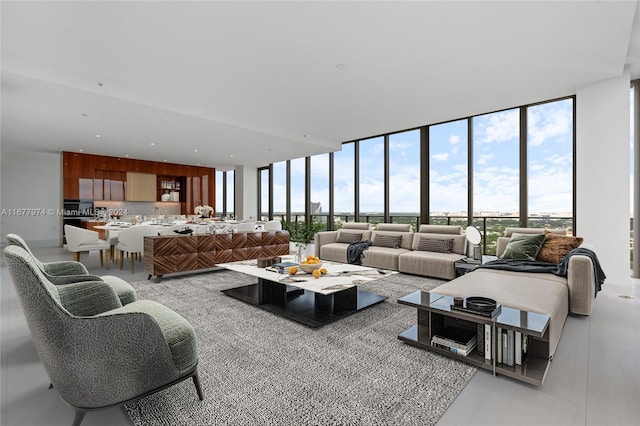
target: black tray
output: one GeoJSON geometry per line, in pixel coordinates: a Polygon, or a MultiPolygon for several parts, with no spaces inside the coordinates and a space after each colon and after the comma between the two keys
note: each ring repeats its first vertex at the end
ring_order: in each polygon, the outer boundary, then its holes
{"type": "Polygon", "coordinates": [[[494,309],[490,311],[484,310],[477,310],[469,308],[465,306],[460,306],[451,304],[451,309],[454,310],[478,315],[490,318],[494,318],[501,313],[501,305],[497,305],[494,309]]]}

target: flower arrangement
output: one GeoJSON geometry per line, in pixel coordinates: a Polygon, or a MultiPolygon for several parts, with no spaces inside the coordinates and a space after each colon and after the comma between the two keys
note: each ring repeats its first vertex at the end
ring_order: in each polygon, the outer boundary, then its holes
{"type": "Polygon", "coordinates": [[[201,206],[199,205],[194,208],[194,213],[201,216],[202,217],[209,217],[211,212],[214,210],[211,206],[207,205],[201,206]]]}

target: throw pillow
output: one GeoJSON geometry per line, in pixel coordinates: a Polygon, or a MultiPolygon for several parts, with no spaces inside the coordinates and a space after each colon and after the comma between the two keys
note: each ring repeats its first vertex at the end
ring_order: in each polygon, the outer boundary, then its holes
{"type": "Polygon", "coordinates": [[[337,238],[336,241],[338,243],[345,243],[350,244],[361,241],[362,237],[362,233],[361,233],[360,233],[338,232],[337,238]]]}
{"type": "Polygon", "coordinates": [[[520,260],[528,260],[535,261],[538,254],[545,240],[545,234],[525,234],[513,233],[509,243],[508,243],[502,256],[501,259],[520,260]]]}
{"type": "Polygon", "coordinates": [[[399,248],[402,240],[402,235],[397,236],[389,235],[376,234],[373,242],[373,246],[393,248],[399,248]]]}
{"type": "Polygon", "coordinates": [[[557,264],[563,259],[565,255],[582,244],[584,238],[555,234],[545,230],[546,239],[537,257],[537,260],[545,262],[557,264]]]}
{"type": "Polygon", "coordinates": [[[417,250],[422,251],[436,252],[443,253],[451,253],[453,246],[453,239],[437,239],[421,238],[417,246],[417,250]]]}

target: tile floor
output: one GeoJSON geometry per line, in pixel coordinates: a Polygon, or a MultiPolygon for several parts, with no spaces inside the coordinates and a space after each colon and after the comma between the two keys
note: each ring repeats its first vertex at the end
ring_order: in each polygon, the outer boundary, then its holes
{"type": "MultiPolygon", "coordinates": [[[[556,354],[543,387],[538,388],[503,377],[493,377],[489,372],[479,371],[439,421],[438,425],[640,425],[640,280],[631,280],[625,284],[606,283],[597,298],[591,317],[570,316],[567,320],[556,354]],[[632,296],[631,300],[619,296],[632,296]]],[[[3,263],[0,268],[1,288],[1,349],[0,426],[70,425],[73,419],[74,411],[60,399],[55,391],[47,389],[49,381],[36,352],[7,270],[3,263]]],[[[131,422],[121,406],[86,414],[82,426],[107,425],[130,425],[131,422]]],[[[100,275],[114,274],[130,281],[141,281],[148,277],[136,263],[136,273],[132,275],[127,267],[123,272],[113,265],[109,271],[100,267],[97,253],[82,258],[92,273],[100,275]]],[[[70,259],[71,255],[62,248],[34,248],[35,255],[44,261],[70,259]]]]}

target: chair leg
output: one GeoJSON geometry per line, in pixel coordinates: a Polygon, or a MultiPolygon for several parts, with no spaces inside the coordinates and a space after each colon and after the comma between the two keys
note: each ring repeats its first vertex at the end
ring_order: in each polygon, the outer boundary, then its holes
{"type": "Polygon", "coordinates": [[[73,260],[77,262],[81,261],[80,260],[80,252],[74,252],[73,255],[73,260]]]}
{"type": "Polygon", "coordinates": [[[103,250],[99,250],[100,258],[100,264],[102,268],[104,266],[103,257],[103,250]]]}
{"type": "Polygon", "coordinates": [[[48,389],[52,389],[54,387],[52,383],[51,382],[48,388],[48,389]]]}
{"type": "Polygon", "coordinates": [[[121,250],[119,251],[120,259],[120,270],[123,270],[124,253],[122,250],[121,250]]]}
{"type": "Polygon", "coordinates": [[[86,413],[87,412],[84,412],[76,411],[75,416],[73,421],[72,426],[79,426],[81,423],[86,413]]]}
{"type": "Polygon", "coordinates": [[[197,371],[192,377],[193,381],[195,387],[200,401],[203,401],[203,395],[199,379],[197,371]]]}
{"type": "Polygon", "coordinates": [[[134,256],[133,253],[130,257],[131,272],[133,275],[134,271],[134,266],[135,262],[134,260],[134,256]]]}

